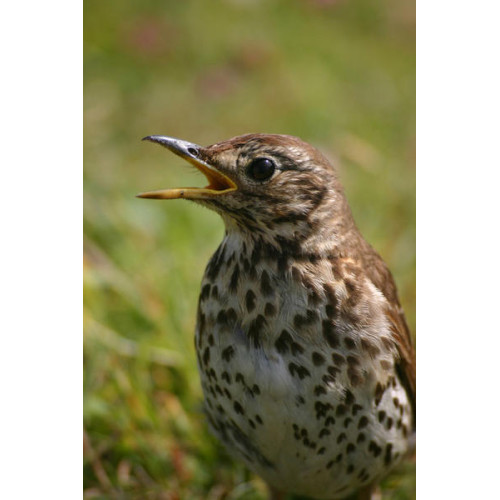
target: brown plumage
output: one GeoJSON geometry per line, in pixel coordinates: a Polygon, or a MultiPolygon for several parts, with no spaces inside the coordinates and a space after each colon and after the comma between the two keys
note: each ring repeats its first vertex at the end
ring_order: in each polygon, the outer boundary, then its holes
{"type": "Polygon", "coordinates": [[[162,199],[188,198],[221,214],[227,229],[223,241],[207,266],[200,294],[195,342],[209,426],[233,455],[266,480],[277,499],[278,492],[301,494],[320,499],[344,498],[357,492],[360,498],[369,498],[371,489],[411,450],[415,425],[415,359],[411,339],[392,276],[384,262],[359,233],[334,169],[319,151],[294,136],[250,134],[205,147],[160,135],[145,138],[163,145],[203,171],[209,182],[206,188],[182,188],[143,193],[140,197],[162,199]]]}

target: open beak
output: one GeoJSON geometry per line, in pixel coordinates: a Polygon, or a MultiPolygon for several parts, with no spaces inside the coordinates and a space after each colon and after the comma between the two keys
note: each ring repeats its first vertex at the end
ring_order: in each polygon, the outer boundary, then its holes
{"type": "Polygon", "coordinates": [[[160,144],[187,161],[193,165],[204,174],[207,179],[209,184],[203,188],[194,187],[166,189],[141,193],[136,197],[154,199],[176,199],[180,198],[191,199],[201,199],[209,197],[222,195],[236,190],[237,186],[231,179],[211,165],[205,162],[199,158],[202,147],[198,145],[172,137],[153,135],[142,139],[160,144]]]}

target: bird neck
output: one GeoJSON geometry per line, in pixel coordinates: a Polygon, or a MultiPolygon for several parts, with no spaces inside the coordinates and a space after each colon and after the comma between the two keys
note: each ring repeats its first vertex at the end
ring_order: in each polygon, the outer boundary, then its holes
{"type": "Polygon", "coordinates": [[[326,203],[310,214],[303,220],[298,220],[282,223],[277,223],[271,220],[261,224],[249,226],[241,223],[232,217],[223,217],[226,229],[225,237],[222,246],[232,249],[238,252],[260,254],[290,258],[303,257],[308,257],[312,260],[337,255],[345,255],[353,253],[353,242],[360,240],[360,234],[355,224],[347,200],[342,196],[336,199],[336,203],[326,203]]]}

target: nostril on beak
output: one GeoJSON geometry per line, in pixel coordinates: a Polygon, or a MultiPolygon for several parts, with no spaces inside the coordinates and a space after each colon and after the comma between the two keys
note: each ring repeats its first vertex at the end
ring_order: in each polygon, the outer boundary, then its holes
{"type": "Polygon", "coordinates": [[[197,149],[193,148],[192,149],[191,147],[187,149],[188,153],[192,155],[193,156],[198,157],[199,151],[197,149]]]}

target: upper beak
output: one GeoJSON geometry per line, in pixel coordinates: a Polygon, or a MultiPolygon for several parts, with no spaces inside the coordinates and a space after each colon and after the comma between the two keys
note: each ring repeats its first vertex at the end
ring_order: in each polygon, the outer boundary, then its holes
{"type": "Polygon", "coordinates": [[[191,187],[187,188],[182,188],[166,189],[141,193],[136,196],[142,198],[161,199],[176,199],[180,198],[193,199],[202,199],[207,197],[220,195],[237,190],[236,184],[227,176],[218,170],[213,166],[200,159],[200,153],[203,148],[198,145],[172,137],[154,135],[143,138],[145,140],[158,143],[195,166],[200,171],[204,174],[209,183],[206,187],[202,188],[191,187]]]}

